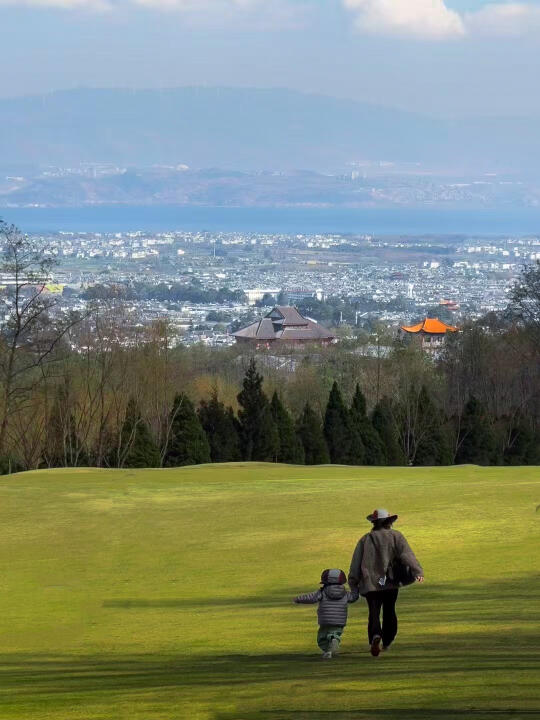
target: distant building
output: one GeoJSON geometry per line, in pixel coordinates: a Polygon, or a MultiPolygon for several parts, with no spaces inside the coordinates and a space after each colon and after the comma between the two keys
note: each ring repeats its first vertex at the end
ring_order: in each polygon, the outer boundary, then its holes
{"type": "Polygon", "coordinates": [[[400,331],[401,337],[406,340],[419,342],[423,350],[430,352],[440,351],[444,345],[447,333],[453,333],[458,331],[458,327],[448,325],[436,318],[426,318],[422,322],[412,326],[401,326],[400,331]]]}
{"type": "Polygon", "coordinates": [[[460,308],[459,304],[455,301],[446,299],[441,299],[439,305],[451,312],[456,312],[460,308]]]}
{"type": "Polygon", "coordinates": [[[311,319],[303,317],[295,307],[285,306],[276,306],[266,316],[233,334],[237,343],[250,344],[259,347],[268,347],[275,343],[291,345],[314,343],[326,345],[334,341],[335,337],[328,330],[311,319]]]}
{"type": "Polygon", "coordinates": [[[42,286],[42,294],[47,295],[62,295],[64,290],[64,285],[56,283],[49,283],[42,286]]]}
{"type": "Polygon", "coordinates": [[[295,288],[293,289],[286,289],[284,292],[288,302],[292,304],[300,302],[314,298],[322,302],[326,297],[321,289],[312,290],[301,288],[295,288]]]}
{"type": "Polygon", "coordinates": [[[266,289],[256,288],[258,289],[246,290],[244,292],[247,297],[249,305],[254,305],[265,297],[265,295],[272,296],[276,301],[280,290],[275,288],[266,289]]]}

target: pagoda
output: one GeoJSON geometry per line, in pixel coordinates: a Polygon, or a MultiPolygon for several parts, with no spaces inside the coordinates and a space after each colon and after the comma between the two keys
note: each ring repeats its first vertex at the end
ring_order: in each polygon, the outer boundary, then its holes
{"type": "Polygon", "coordinates": [[[260,348],[265,347],[267,348],[276,343],[286,345],[300,345],[313,343],[326,345],[334,341],[335,337],[323,327],[314,321],[301,315],[296,307],[282,306],[275,306],[267,315],[233,334],[238,344],[250,344],[260,348]]]}
{"type": "Polygon", "coordinates": [[[444,345],[447,333],[454,333],[458,331],[457,327],[445,323],[437,318],[426,318],[421,322],[411,326],[400,326],[400,333],[402,338],[408,340],[416,339],[420,344],[423,350],[430,352],[440,351],[444,345]]]}

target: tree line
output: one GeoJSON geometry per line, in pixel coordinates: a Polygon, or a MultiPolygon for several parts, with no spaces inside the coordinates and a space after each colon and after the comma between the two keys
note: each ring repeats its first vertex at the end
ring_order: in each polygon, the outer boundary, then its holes
{"type": "Polygon", "coordinates": [[[131,394],[117,420],[116,431],[110,426],[91,443],[68,384],[56,386],[49,416],[41,436],[42,446],[36,448],[35,463],[37,467],[101,466],[115,468],[173,467],[206,463],[253,461],[316,465],[329,463],[350,465],[391,466],[413,465],[428,466],[470,463],[485,465],[498,464],[515,465],[540,463],[540,438],[521,420],[514,422],[504,417],[494,424],[490,422],[488,410],[476,396],[469,397],[459,417],[446,418],[424,384],[417,395],[404,404],[384,395],[369,413],[365,396],[357,383],[351,402],[347,403],[337,382],[333,381],[322,418],[308,400],[298,416],[294,418],[276,389],[270,398],[264,391],[264,380],[253,357],[249,362],[237,399],[237,413],[220,399],[216,388],[196,406],[186,393],[176,394],[170,408],[161,415],[162,422],[158,432],[153,429],[136,397],[131,394]],[[501,433],[509,438],[502,443],[501,433]]]}
{"type": "Polygon", "coordinates": [[[174,283],[170,285],[165,283],[152,284],[139,281],[134,281],[130,283],[98,283],[87,288],[80,293],[81,298],[89,301],[96,300],[106,301],[111,300],[136,300],[141,301],[154,300],[173,303],[184,302],[199,304],[219,304],[246,303],[246,297],[243,292],[226,288],[212,289],[204,289],[194,280],[190,284],[174,283]]]}
{"type": "Polygon", "coordinates": [[[469,323],[448,339],[444,353],[432,359],[414,344],[404,345],[380,328],[376,338],[389,352],[365,356],[360,345],[349,342],[326,348],[298,349],[286,348],[257,352],[256,361],[240,347],[221,349],[172,347],[170,327],[166,319],[141,328],[121,301],[95,301],[84,314],[63,313],[55,298],[45,294],[43,280],[50,271],[50,260],[15,229],[2,226],[2,273],[15,279],[2,296],[4,319],[0,324],[0,469],[4,472],[58,466],[157,467],[242,460],[315,464],[332,463],[377,465],[540,464],[540,263],[527,267],[512,293],[511,312],[469,323]]]}

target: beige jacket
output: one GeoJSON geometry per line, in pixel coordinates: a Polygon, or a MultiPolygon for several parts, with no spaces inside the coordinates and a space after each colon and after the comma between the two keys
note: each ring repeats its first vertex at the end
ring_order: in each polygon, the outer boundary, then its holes
{"type": "Polygon", "coordinates": [[[423,575],[423,570],[404,536],[398,530],[381,528],[368,533],[359,540],[352,558],[348,579],[352,592],[358,591],[362,596],[369,592],[391,589],[396,589],[400,584],[393,582],[393,566],[396,561],[400,561],[402,565],[408,566],[413,574],[417,576],[423,575]]]}

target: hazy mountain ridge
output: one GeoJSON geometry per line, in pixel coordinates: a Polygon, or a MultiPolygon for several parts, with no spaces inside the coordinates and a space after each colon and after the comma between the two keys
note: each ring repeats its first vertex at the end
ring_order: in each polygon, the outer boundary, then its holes
{"type": "Polygon", "coordinates": [[[32,177],[11,177],[0,182],[0,207],[22,207],[35,205],[55,207],[77,207],[100,204],[259,207],[440,207],[469,208],[540,207],[540,183],[518,181],[510,176],[499,176],[475,181],[469,178],[395,174],[381,174],[361,175],[354,173],[331,175],[313,172],[261,173],[218,170],[192,170],[181,168],[154,167],[143,169],[102,168],[98,171],[92,168],[72,172],[42,173],[32,177]]]}
{"type": "Polygon", "coordinates": [[[458,170],[534,171],[540,160],[540,142],[537,119],[502,118],[443,121],[424,116],[347,100],[283,90],[208,88],[181,88],[165,90],[143,90],[87,89],[57,92],[48,95],[0,100],[0,156],[2,165],[49,165],[70,166],[86,162],[104,162],[135,166],[184,163],[195,168],[214,167],[248,170],[308,168],[334,171],[352,162],[382,160],[458,170]]]}

